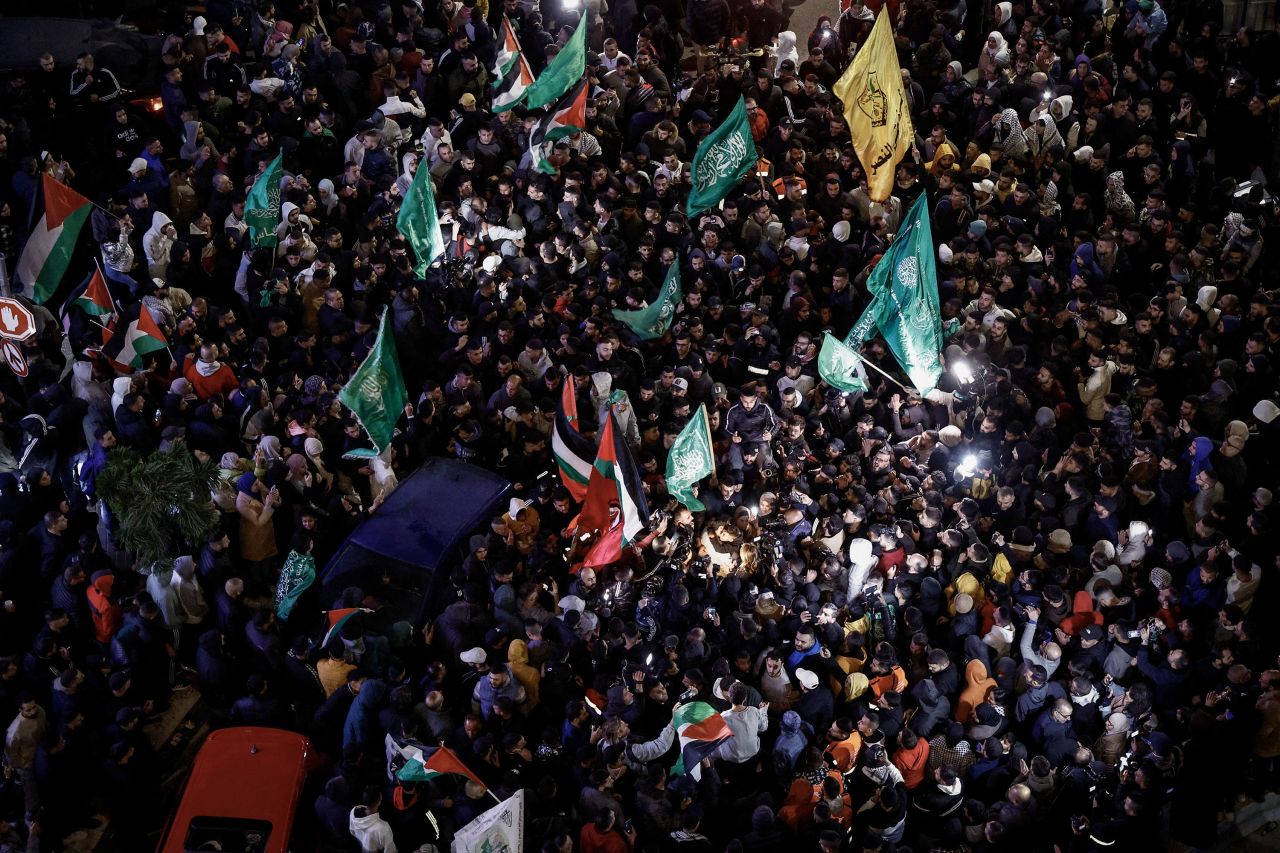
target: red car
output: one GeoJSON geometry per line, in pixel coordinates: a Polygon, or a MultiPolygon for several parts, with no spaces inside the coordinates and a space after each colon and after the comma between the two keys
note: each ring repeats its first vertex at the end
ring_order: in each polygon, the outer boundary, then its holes
{"type": "Polygon", "coordinates": [[[240,853],[288,853],[299,797],[308,773],[314,766],[315,752],[305,736],[273,728],[240,727],[217,730],[208,737],[196,757],[179,806],[170,821],[157,853],[193,853],[206,850],[233,851],[240,853]]]}

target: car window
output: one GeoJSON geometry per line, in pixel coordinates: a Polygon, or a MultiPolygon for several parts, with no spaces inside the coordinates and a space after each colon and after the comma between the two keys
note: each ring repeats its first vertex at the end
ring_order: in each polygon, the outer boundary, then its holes
{"type": "Polygon", "coordinates": [[[221,853],[264,853],[273,825],[267,821],[229,817],[199,816],[192,819],[184,843],[184,853],[204,853],[209,850],[221,853]]]}

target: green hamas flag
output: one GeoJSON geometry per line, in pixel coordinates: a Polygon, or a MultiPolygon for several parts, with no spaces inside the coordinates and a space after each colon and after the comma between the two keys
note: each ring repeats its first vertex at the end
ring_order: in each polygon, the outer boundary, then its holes
{"type": "Polygon", "coordinates": [[[867,390],[867,385],[862,376],[861,358],[855,350],[829,333],[825,333],[818,359],[818,368],[821,378],[831,386],[847,393],[867,390]]]}
{"type": "Polygon", "coordinates": [[[846,339],[855,346],[870,336],[871,325],[878,328],[898,362],[906,371],[912,384],[923,394],[935,388],[941,373],[942,330],[933,244],[926,200],[923,192],[906,216],[902,228],[870,274],[867,284],[873,300],[846,339]]]}
{"type": "Polygon", "coordinates": [[[281,220],[280,183],[283,151],[281,151],[262,174],[257,179],[246,197],[244,207],[244,221],[249,227],[252,246],[257,247],[277,246],[276,230],[281,220]]]}
{"type": "Polygon", "coordinates": [[[747,117],[744,98],[740,97],[735,107],[721,125],[703,140],[693,158],[691,166],[691,188],[686,203],[686,214],[691,217],[718,204],[738,182],[758,161],[756,148],[747,117]]]}
{"type": "Polygon", "coordinates": [[[556,100],[581,80],[585,72],[586,64],[586,55],[585,44],[588,27],[585,10],[575,31],[564,46],[544,69],[541,75],[525,90],[524,103],[525,108],[530,110],[542,107],[556,100]]]}
{"type": "Polygon", "coordinates": [[[400,209],[397,219],[397,230],[406,238],[413,250],[416,263],[414,270],[416,278],[424,278],[428,266],[444,253],[445,247],[435,202],[430,172],[424,159],[420,164],[400,209]]]}
{"type": "Polygon", "coordinates": [[[614,317],[625,324],[642,340],[651,340],[660,338],[666,334],[672,323],[676,309],[683,297],[681,288],[678,263],[673,262],[669,268],[661,290],[656,300],[649,306],[636,310],[613,309],[614,317]]]}
{"type": "Polygon", "coordinates": [[[408,401],[408,396],[398,360],[394,336],[387,323],[388,311],[384,309],[375,343],[366,358],[338,395],[340,401],[349,408],[368,434],[380,453],[384,451],[393,438],[396,425],[408,401]]]}
{"type": "Polygon", "coordinates": [[[693,512],[703,511],[706,507],[692,495],[692,484],[713,473],[715,469],[713,447],[705,403],[698,410],[673,443],[669,452],[666,471],[667,491],[693,512]]]}

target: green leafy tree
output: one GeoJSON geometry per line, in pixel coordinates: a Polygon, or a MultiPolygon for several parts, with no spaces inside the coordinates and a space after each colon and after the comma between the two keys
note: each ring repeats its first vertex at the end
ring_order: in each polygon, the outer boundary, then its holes
{"type": "Polygon", "coordinates": [[[220,517],[209,496],[219,474],[214,463],[197,461],[185,448],[155,453],[145,458],[132,449],[120,448],[111,451],[96,484],[98,494],[114,515],[117,523],[115,537],[122,547],[135,553],[139,565],[148,566],[156,561],[175,557],[183,548],[197,547],[216,531],[220,517]]]}

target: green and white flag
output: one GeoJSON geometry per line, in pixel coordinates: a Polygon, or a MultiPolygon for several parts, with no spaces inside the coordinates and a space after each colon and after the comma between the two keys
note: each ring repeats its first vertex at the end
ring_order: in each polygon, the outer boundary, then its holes
{"type": "Polygon", "coordinates": [[[868,338],[873,325],[880,333],[916,388],[923,394],[935,388],[942,373],[941,354],[943,339],[934,250],[929,221],[926,194],[922,193],[906,216],[902,228],[870,274],[867,284],[873,300],[846,340],[855,346],[868,338]]]}
{"type": "Polygon", "coordinates": [[[375,343],[364,361],[339,393],[338,398],[353,414],[361,424],[380,453],[390,444],[395,432],[395,427],[408,401],[408,395],[398,360],[394,335],[388,324],[389,311],[384,309],[375,343]]]}
{"type": "Polygon", "coordinates": [[[704,403],[676,439],[669,451],[666,472],[666,481],[668,493],[675,497],[692,512],[704,511],[705,507],[692,493],[692,484],[713,473],[715,469],[715,461],[707,411],[704,403]]]}
{"type": "Polygon", "coordinates": [[[251,243],[255,248],[277,246],[276,229],[281,221],[281,211],[280,188],[283,150],[281,151],[266,169],[256,180],[246,197],[244,207],[244,220],[250,231],[251,243]]]}
{"type": "Polygon", "coordinates": [[[679,273],[679,263],[673,262],[669,268],[658,297],[652,304],[637,310],[613,309],[613,316],[626,325],[642,340],[651,340],[663,337],[671,326],[677,307],[683,299],[679,273]]]}
{"type": "Polygon", "coordinates": [[[585,10],[573,35],[524,93],[524,106],[528,109],[537,109],[555,101],[582,79],[586,68],[586,39],[588,27],[585,10]]]}
{"type": "Polygon", "coordinates": [[[416,263],[413,274],[420,279],[425,277],[427,268],[446,251],[435,202],[430,172],[424,159],[420,164],[399,211],[396,224],[398,230],[406,239],[413,250],[416,263]]]}
{"type": "Polygon", "coordinates": [[[855,350],[827,332],[824,338],[818,357],[818,368],[821,378],[831,386],[847,393],[868,390],[861,358],[855,350]]]}
{"type": "Polygon", "coordinates": [[[718,204],[753,167],[758,161],[756,146],[747,117],[744,98],[740,97],[735,107],[721,125],[703,140],[693,158],[691,166],[691,187],[686,203],[686,214],[691,217],[718,204]]]}

